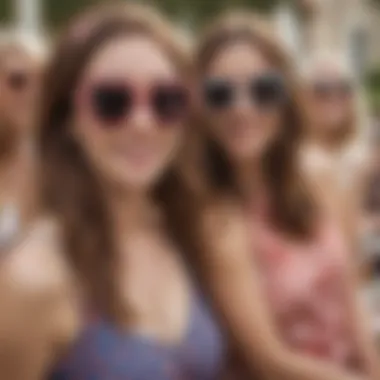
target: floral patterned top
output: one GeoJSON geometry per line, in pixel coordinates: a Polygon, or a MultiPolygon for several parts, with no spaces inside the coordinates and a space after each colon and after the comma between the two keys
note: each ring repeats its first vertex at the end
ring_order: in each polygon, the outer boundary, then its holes
{"type": "Polygon", "coordinates": [[[348,316],[348,299],[344,284],[346,271],[348,248],[344,246],[344,241],[333,224],[325,223],[313,241],[307,242],[299,242],[292,240],[273,228],[263,211],[253,213],[251,220],[252,222],[254,260],[259,265],[259,269],[270,308],[273,313],[276,326],[282,339],[293,349],[307,354],[334,362],[344,367],[361,371],[361,364],[352,329],[348,316]]]}

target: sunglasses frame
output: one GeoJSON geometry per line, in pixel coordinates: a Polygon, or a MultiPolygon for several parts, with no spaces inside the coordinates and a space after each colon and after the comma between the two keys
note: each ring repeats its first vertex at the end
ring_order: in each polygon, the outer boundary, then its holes
{"type": "Polygon", "coordinates": [[[314,81],[311,85],[311,90],[314,96],[322,100],[329,100],[338,98],[339,99],[348,99],[352,97],[354,90],[354,86],[352,82],[353,81],[341,79],[343,80],[336,80],[314,81]]]}
{"type": "Polygon", "coordinates": [[[148,108],[154,117],[162,123],[174,123],[185,118],[189,108],[191,99],[189,90],[187,86],[178,81],[158,81],[148,86],[143,87],[135,85],[130,81],[117,78],[101,78],[87,81],[76,90],[74,97],[75,107],[84,105],[85,109],[90,112],[93,117],[105,124],[117,125],[128,119],[135,112],[136,108],[143,107],[148,108]],[[96,107],[93,101],[93,96],[96,90],[103,88],[115,88],[123,90],[131,99],[131,105],[124,107],[123,114],[113,120],[106,120],[106,118],[102,118],[96,110],[96,107]],[[154,96],[161,89],[168,89],[179,90],[185,97],[186,106],[182,112],[184,116],[170,117],[161,115],[154,103],[154,96]]]}
{"type": "Polygon", "coordinates": [[[264,108],[274,108],[281,107],[286,102],[287,94],[285,83],[281,75],[274,73],[266,74],[253,76],[241,83],[235,83],[232,81],[221,78],[213,78],[207,79],[203,82],[202,86],[203,100],[206,104],[208,108],[215,110],[224,110],[233,107],[237,100],[243,93],[248,99],[251,105],[252,103],[264,108]],[[267,103],[258,100],[259,96],[252,91],[255,85],[256,87],[260,81],[266,79],[275,79],[279,85],[281,95],[275,100],[267,103]],[[207,90],[206,88],[208,83],[212,83],[213,81],[225,84],[229,88],[231,99],[225,104],[220,106],[216,106],[211,103],[207,94],[207,90]]]}

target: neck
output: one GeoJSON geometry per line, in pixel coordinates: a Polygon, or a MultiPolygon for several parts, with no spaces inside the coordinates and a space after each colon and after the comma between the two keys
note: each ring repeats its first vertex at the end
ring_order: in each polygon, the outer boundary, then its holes
{"type": "Polygon", "coordinates": [[[116,233],[125,234],[125,231],[138,228],[143,228],[153,223],[155,215],[155,209],[153,201],[147,193],[135,192],[127,192],[127,193],[115,191],[108,191],[108,202],[114,224],[115,222],[116,233]]]}
{"type": "Polygon", "coordinates": [[[261,163],[257,160],[249,162],[238,164],[235,170],[237,183],[239,190],[243,197],[247,201],[251,201],[256,195],[260,196],[264,190],[264,179],[263,179],[261,163]]]}
{"type": "MultiPolygon", "coordinates": [[[[318,146],[328,153],[332,153],[331,154],[339,152],[342,148],[343,144],[340,137],[335,137],[327,133],[311,133],[306,139],[308,143],[308,145],[316,145],[318,146]]],[[[316,128],[313,128],[313,130],[318,130],[317,126],[316,128]]]]}

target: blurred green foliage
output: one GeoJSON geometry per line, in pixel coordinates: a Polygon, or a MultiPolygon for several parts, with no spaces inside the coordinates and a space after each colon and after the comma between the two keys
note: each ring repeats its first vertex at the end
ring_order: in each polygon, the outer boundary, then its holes
{"type": "Polygon", "coordinates": [[[203,24],[209,19],[222,11],[231,7],[238,8],[250,8],[262,11],[267,11],[277,4],[280,0],[190,0],[156,0],[154,3],[158,5],[162,9],[169,14],[175,17],[179,17],[181,19],[188,20],[196,25],[203,24]]]}
{"type": "Polygon", "coordinates": [[[12,15],[12,0],[0,0],[0,24],[1,24],[5,23],[11,19],[12,15]]]}
{"type": "MultiPolygon", "coordinates": [[[[192,26],[196,26],[204,24],[206,20],[223,10],[230,7],[245,8],[250,8],[261,11],[267,11],[277,4],[286,1],[293,2],[296,0],[129,0],[137,2],[149,2],[160,8],[169,15],[192,26]]],[[[113,1],[111,0],[41,0],[43,7],[44,19],[47,25],[50,30],[59,28],[63,25],[77,12],[93,4],[113,1]]],[[[11,20],[14,5],[17,0],[0,0],[0,24],[11,20]]]]}
{"type": "Polygon", "coordinates": [[[365,82],[365,87],[366,87],[370,103],[371,108],[374,110],[379,110],[380,108],[380,67],[378,67],[373,69],[366,75],[365,82]]]}
{"type": "MultiPolygon", "coordinates": [[[[158,0],[144,1],[142,2],[150,2],[160,8],[171,16],[179,19],[197,24],[202,23],[211,16],[232,5],[235,7],[251,7],[255,9],[265,10],[269,9],[281,0],[158,0]]],[[[42,0],[44,4],[45,14],[51,26],[62,25],[74,13],[89,5],[108,1],[110,0],[42,0]]]]}
{"type": "Polygon", "coordinates": [[[66,23],[68,19],[70,19],[72,15],[76,13],[82,9],[101,1],[91,0],[39,0],[42,1],[43,7],[44,17],[49,28],[55,28],[61,26],[66,23]]]}
{"type": "MultiPolygon", "coordinates": [[[[259,10],[268,10],[279,2],[284,0],[133,0],[137,2],[149,2],[159,7],[166,13],[173,17],[182,21],[196,25],[202,24],[210,17],[231,6],[236,7],[247,7],[259,10]]],[[[110,2],[110,0],[40,0],[43,5],[44,18],[49,29],[55,29],[60,27],[66,23],[69,18],[74,14],[90,5],[103,2],[110,2]]],[[[17,0],[0,0],[0,24],[12,19],[13,4],[17,0]]]]}

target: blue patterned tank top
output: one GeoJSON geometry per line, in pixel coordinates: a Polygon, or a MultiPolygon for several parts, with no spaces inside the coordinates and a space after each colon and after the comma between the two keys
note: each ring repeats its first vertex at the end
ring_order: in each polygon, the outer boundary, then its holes
{"type": "Polygon", "coordinates": [[[54,371],[49,380],[215,380],[219,379],[225,363],[224,357],[225,351],[222,337],[203,298],[197,294],[193,294],[189,322],[186,333],[182,342],[178,344],[166,345],[149,338],[134,333],[124,332],[105,319],[99,318],[89,321],[79,337],[59,366],[54,371]]]}

